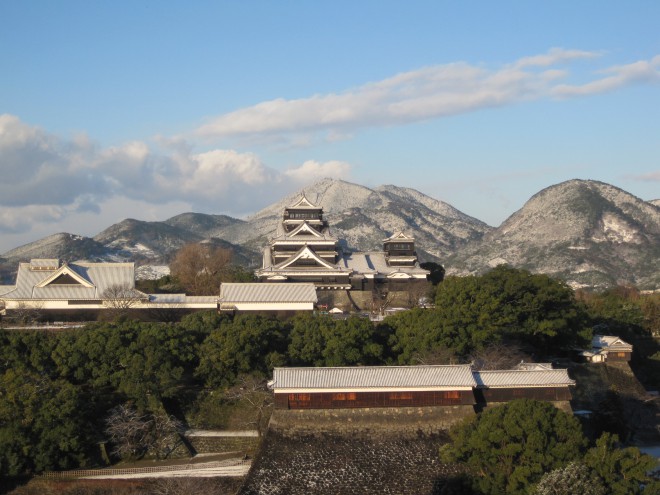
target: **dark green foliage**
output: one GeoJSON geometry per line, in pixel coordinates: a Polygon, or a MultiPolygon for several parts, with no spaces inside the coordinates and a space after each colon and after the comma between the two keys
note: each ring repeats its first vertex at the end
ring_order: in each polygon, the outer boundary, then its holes
{"type": "Polygon", "coordinates": [[[88,412],[84,398],[78,388],[62,380],[51,380],[31,372],[7,370],[0,377],[0,476],[16,476],[24,473],[39,472],[48,469],[65,469],[85,464],[87,457],[86,453],[93,442],[93,434],[87,422],[88,412]]]}
{"type": "Polygon", "coordinates": [[[466,464],[472,472],[475,486],[485,494],[523,494],[547,472],[580,458],[582,449],[586,447],[587,441],[577,420],[550,404],[532,400],[520,399],[501,406],[487,409],[477,417],[461,424],[451,430],[452,443],[441,448],[441,459],[446,462],[461,462],[466,464]]]}
{"type": "Polygon", "coordinates": [[[51,354],[58,341],[56,336],[43,332],[29,331],[13,332],[0,329],[0,372],[10,369],[31,371],[51,376],[55,374],[56,365],[51,358],[51,354]]]}
{"type": "Polygon", "coordinates": [[[381,362],[384,347],[377,342],[376,331],[373,325],[369,320],[364,318],[352,317],[345,320],[336,320],[326,315],[298,315],[293,319],[288,350],[290,360],[293,364],[308,366],[346,366],[362,364],[375,364],[381,362]]]}
{"type": "Polygon", "coordinates": [[[392,351],[400,364],[418,364],[418,359],[440,349],[450,349],[457,355],[467,355],[472,348],[472,336],[469,328],[454,325],[441,319],[439,311],[415,308],[409,311],[401,312],[387,318],[380,326],[382,332],[391,335],[390,344],[392,351]]]}
{"type": "Polygon", "coordinates": [[[265,376],[270,373],[273,367],[285,364],[285,356],[287,341],[288,328],[286,324],[278,320],[258,315],[239,315],[232,321],[225,321],[206,338],[200,349],[200,363],[196,374],[210,386],[228,386],[232,384],[240,373],[259,373],[265,376]]]}
{"type": "Polygon", "coordinates": [[[595,446],[587,452],[584,458],[585,464],[595,472],[604,482],[608,489],[608,493],[614,495],[627,495],[660,493],[660,481],[652,480],[647,474],[657,466],[657,460],[650,456],[642,453],[636,447],[619,448],[617,436],[605,432],[597,441],[595,446]],[[646,489],[642,490],[643,485],[646,489]]]}
{"type": "Polygon", "coordinates": [[[498,340],[504,337],[530,343],[536,347],[550,352],[573,346],[586,344],[591,336],[585,315],[576,301],[572,290],[564,284],[545,275],[538,275],[522,270],[500,266],[480,277],[448,278],[438,288],[436,299],[437,309],[454,333],[468,326],[472,346],[481,346],[498,340]]]}
{"type": "Polygon", "coordinates": [[[428,280],[433,286],[437,286],[441,282],[443,281],[445,274],[445,270],[443,266],[437,263],[433,262],[425,262],[420,264],[420,267],[431,272],[428,276],[428,280]]]}

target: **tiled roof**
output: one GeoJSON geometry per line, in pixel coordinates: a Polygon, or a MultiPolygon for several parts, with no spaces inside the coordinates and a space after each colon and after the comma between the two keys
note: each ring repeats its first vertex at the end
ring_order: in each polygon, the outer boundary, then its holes
{"type": "Polygon", "coordinates": [[[408,267],[388,266],[385,252],[373,251],[375,252],[358,252],[348,253],[340,260],[339,264],[344,267],[349,268],[361,273],[373,273],[377,272],[383,274],[389,274],[397,271],[409,274],[428,274],[429,272],[417,266],[408,267]]]}
{"type": "Polygon", "coordinates": [[[632,350],[632,345],[625,342],[616,336],[594,335],[592,339],[592,347],[596,349],[609,349],[607,350],[621,349],[623,350],[628,349],[632,350]]]}
{"type": "Polygon", "coordinates": [[[574,380],[570,379],[566,369],[553,369],[551,370],[508,370],[486,371],[474,371],[474,378],[479,387],[497,388],[518,387],[566,386],[575,384],[574,380]]]}
{"type": "Polygon", "coordinates": [[[476,383],[474,379],[469,365],[450,365],[446,366],[381,366],[318,368],[275,368],[273,374],[273,388],[300,389],[375,388],[399,388],[460,387],[475,387],[476,383]]]}
{"type": "Polygon", "coordinates": [[[11,291],[15,289],[15,286],[11,285],[12,286],[0,286],[0,296],[11,291]]]}
{"type": "Polygon", "coordinates": [[[81,262],[69,263],[66,267],[93,286],[87,287],[77,284],[65,285],[55,284],[37,287],[41,283],[55,274],[57,270],[31,269],[36,262],[53,260],[35,260],[31,263],[19,263],[16,285],[12,291],[5,295],[6,298],[17,299],[101,299],[104,293],[110,286],[119,286],[133,288],[135,283],[134,268],[134,263],[101,263],[81,262]]]}
{"type": "Polygon", "coordinates": [[[188,296],[185,294],[153,294],[149,296],[149,302],[160,304],[202,304],[206,303],[211,304],[216,304],[218,300],[218,296],[188,296]]]}
{"type": "Polygon", "coordinates": [[[400,231],[398,231],[388,238],[383,240],[383,242],[396,241],[398,240],[401,241],[413,242],[415,237],[409,236],[400,231]]]}
{"type": "Polygon", "coordinates": [[[221,303],[231,303],[266,302],[271,303],[310,302],[317,303],[317,297],[314,284],[310,283],[223,283],[220,287],[220,298],[221,303]]]}

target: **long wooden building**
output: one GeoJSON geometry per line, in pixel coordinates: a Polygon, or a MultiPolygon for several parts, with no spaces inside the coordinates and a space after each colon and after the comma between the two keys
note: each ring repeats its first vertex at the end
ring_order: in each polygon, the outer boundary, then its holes
{"type": "Polygon", "coordinates": [[[380,366],[313,368],[274,368],[273,380],[269,384],[274,393],[276,409],[317,409],[393,407],[471,405],[475,403],[473,390],[476,384],[469,365],[457,366],[380,366]]]}
{"type": "Polygon", "coordinates": [[[570,387],[575,384],[565,369],[527,369],[492,371],[473,371],[470,365],[438,365],[434,366],[379,366],[312,368],[275,368],[270,386],[274,393],[276,409],[335,409],[473,405],[480,407],[521,398],[526,398],[556,402],[568,402],[571,398],[570,387]]]}

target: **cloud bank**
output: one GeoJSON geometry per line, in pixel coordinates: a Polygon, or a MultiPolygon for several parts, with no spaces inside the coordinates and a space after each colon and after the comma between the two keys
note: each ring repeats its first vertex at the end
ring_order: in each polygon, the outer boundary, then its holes
{"type": "Polygon", "coordinates": [[[235,214],[247,213],[255,210],[254,199],[259,198],[258,207],[265,200],[279,198],[282,193],[326,176],[346,178],[350,172],[350,164],[334,161],[322,163],[309,161],[283,172],[267,167],[255,154],[219,149],[196,153],[182,140],[159,139],[155,146],[141,141],[133,141],[117,147],[101,148],[84,135],[66,140],[23,122],[16,115],[0,115],[0,156],[2,160],[3,179],[0,183],[0,232],[11,233],[27,231],[36,223],[57,222],[74,213],[100,212],[100,204],[114,198],[124,198],[154,204],[163,204],[175,201],[185,202],[196,211],[210,210],[231,212],[235,214]]]}
{"type": "Polygon", "coordinates": [[[660,81],[660,55],[648,61],[640,61],[627,65],[613,67],[599,71],[593,80],[579,85],[570,85],[559,80],[565,80],[571,75],[564,67],[573,61],[599,57],[600,53],[576,50],[553,49],[545,54],[525,57],[494,70],[464,63],[455,63],[421,68],[339,93],[319,95],[298,99],[277,99],[263,102],[216,117],[194,131],[194,135],[208,140],[238,138],[250,141],[308,143],[310,132],[327,140],[347,135],[360,128],[395,126],[543,98],[565,98],[591,95],[614,90],[633,83],[655,83],[660,81]]]}

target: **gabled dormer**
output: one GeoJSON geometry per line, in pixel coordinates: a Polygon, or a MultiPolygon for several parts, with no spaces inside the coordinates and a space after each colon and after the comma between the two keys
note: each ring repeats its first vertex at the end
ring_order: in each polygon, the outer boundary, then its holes
{"type": "Polygon", "coordinates": [[[305,221],[288,233],[288,237],[293,238],[297,236],[304,236],[311,235],[317,238],[322,239],[324,236],[318,231],[312,227],[305,221]]]}
{"type": "Polygon", "coordinates": [[[299,200],[293,205],[288,207],[287,209],[319,209],[319,207],[307,199],[304,193],[303,193],[299,200]]]}
{"type": "Polygon", "coordinates": [[[304,246],[295,254],[286,260],[273,267],[279,270],[290,269],[312,269],[316,268],[329,269],[335,269],[336,266],[323,259],[307,246],[304,246]]]}
{"type": "Polygon", "coordinates": [[[78,273],[65,263],[46,278],[34,286],[37,288],[43,288],[49,286],[60,286],[64,285],[69,286],[78,286],[88,288],[95,288],[94,284],[78,273]]]}

